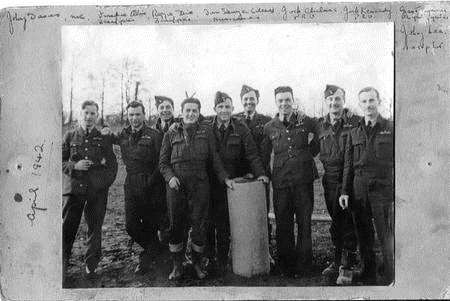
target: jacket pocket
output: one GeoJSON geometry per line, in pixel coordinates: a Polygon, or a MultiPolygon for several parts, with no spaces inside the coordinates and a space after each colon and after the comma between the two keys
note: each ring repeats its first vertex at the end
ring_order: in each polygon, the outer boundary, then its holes
{"type": "Polygon", "coordinates": [[[387,160],[392,161],[393,159],[393,143],[392,136],[385,135],[381,135],[376,137],[375,146],[375,154],[377,158],[378,159],[383,160],[387,160]]]}

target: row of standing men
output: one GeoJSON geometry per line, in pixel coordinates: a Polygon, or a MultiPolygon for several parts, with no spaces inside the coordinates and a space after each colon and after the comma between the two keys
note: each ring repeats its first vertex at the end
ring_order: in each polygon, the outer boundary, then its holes
{"type": "Polygon", "coordinates": [[[182,102],[180,120],[173,116],[174,103],[169,97],[155,96],[159,117],[153,125],[145,122],[145,109],[141,102],[131,102],[127,108],[129,125],[115,135],[109,128],[97,129],[98,105],[92,101],[83,102],[78,127],[64,134],[62,149],[63,171],[63,251],[64,267],[68,265],[73,245],[83,211],[88,228],[87,248],[85,258],[87,275],[94,275],[101,256],[101,229],[105,215],[108,190],[117,173],[117,162],[111,145],[118,143],[127,174],[124,187],[125,199],[126,231],[143,248],[136,273],[147,273],[151,261],[160,251],[167,238],[174,265],[168,279],[179,279],[183,272],[182,263],[190,230],[192,264],[197,276],[202,279],[207,275],[202,258],[207,257],[215,271],[224,272],[227,268],[230,236],[226,189],[233,189],[233,178],[242,176],[272,183],[276,228],[276,268],[284,274],[295,277],[307,274],[312,265],[311,217],[314,203],[313,182],[319,176],[313,159],[318,153],[325,170],[322,180],[327,208],[332,220],[330,230],[335,255],[330,265],[322,273],[326,275],[338,275],[337,284],[349,284],[354,276],[365,283],[374,283],[376,275],[374,247],[374,229],[380,241],[383,258],[381,269],[385,283],[391,283],[393,275],[393,125],[377,112],[381,101],[378,91],[371,87],[363,88],[358,95],[359,104],[364,116],[360,118],[345,108],[345,90],[333,85],[327,85],[324,92],[324,100],[329,111],[326,116],[318,119],[309,117],[293,108],[293,90],[286,86],[275,88],[274,95],[278,111],[274,118],[257,113],[256,108],[259,103],[259,91],[244,84],[239,95],[245,112],[233,115],[233,100],[225,93],[217,91],[214,103],[215,116],[207,119],[200,114],[201,104],[197,98],[189,97],[182,102]],[[360,266],[355,269],[357,246],[360,252],[360,266]],[[294,236],[294,220],[298,226],[297,242],[294,236]],[[273,152],[273,167],[269,167],[273,152]]]}

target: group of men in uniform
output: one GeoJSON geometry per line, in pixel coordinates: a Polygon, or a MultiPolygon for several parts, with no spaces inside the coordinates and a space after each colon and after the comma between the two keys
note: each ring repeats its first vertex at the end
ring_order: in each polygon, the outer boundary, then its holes
{"type": "Polygon", "coordinates": [[[322,180],[327,208],[332,220],[330,230],[335,253],[331,264],[323,271],[323,275],[337,275],[337,284],[350,284],[353,276],[366,283],[375,283],[376,269],[374,247],[374,229],[380,241],[383,256],[382,273],[386,284],[393,281],[393,125],[377,112],[381,101],[378,91],[371,87],[362,89],[358,94],[359,104],[364,116],[358,117],[345,108],[345,90],[333,85],[327,85],[324,92],[324,100],[330,111],[324,118],[315,119],[295,110],[293,90],[286,85],[274,89],[274,96],[278,111],[274,119],[255,112],[259,101],[259,91],[244,84],[239,95],[245,112],[233,115],[233,99],[225,93],[217,91],[214,101],[215,116],[202,117],[200,100],[189,96],[181,102],[181,116],[175,119],[173,100],[163,96],[155,96],[158,118],[154,124],[145,122],[145,109],[141,102],[130,102],[127,107],[129,125],[115,135],[108,127],[98,131],[95,127],[99,106],[91,100],[83,103],[78,127],[67,132],[63,139],[63,251],[64,266],[67,266],[83,210],[88,228],[88,246],[85,258],[87,275],[94,275],[101,255],[101,228],[105,214],[108,189],[117,174],[117,162],[112,149],[113,144],[119,145],[127,174],[124,187],[125,201],[126,229],[131,238],[143,248],[135,273],[143,274],[149,271],[151,261],[167,244],[174,264],[168,279],[175,280],[183,276],[183,262],[189,240],[193,267],[198,279],[204,279],[207,274],[203,259],[208,257],[208,269],[223,274],[229,261],[230,229],[226,189],[233,189],[234,178],[243,177],[272,183],[276,230],[276,268],[284,275],[295,277],[307,275],[312,266],[311,219],[314,201],[313,183],[318,174],[314,158],[318,153],[325,170],[322,180]],[[361,259],[361,269],[355,269],[358,245],[361,259]],[[294,234],[294,220],[297,225],[297,240],[294,234]]]}

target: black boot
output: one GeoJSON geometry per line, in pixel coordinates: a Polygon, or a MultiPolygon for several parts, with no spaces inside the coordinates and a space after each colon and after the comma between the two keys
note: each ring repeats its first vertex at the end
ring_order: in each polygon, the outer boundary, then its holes
{"type": "Polygon", "coordinates": [[[193,250],[192,251],[192,257],[193,267],[198,279],[204,279],[207,275],[202,266],[202,253],[197,252],[193,250]]]}
{"type": "Polygon", "coordinates": [[[177,280],[181,278],[183,274],[183,268],[182,264],[183,258],[183,252],[181,251],[179,252],[172,252],[173,269],[168,278],[170,280],[177,280]]]}

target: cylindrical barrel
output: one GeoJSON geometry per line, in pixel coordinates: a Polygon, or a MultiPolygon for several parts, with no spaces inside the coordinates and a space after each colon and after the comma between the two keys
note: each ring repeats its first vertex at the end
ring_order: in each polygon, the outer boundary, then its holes
{"type": "Polygon", "coordinates": [[[269,250],[267,222],[266,193],[266,189],[264,185],[261,181],[248,181],[238,178],[234,186],[233,190],[227,189],[230,221],[231,243],[232,267],[235,274],[247,277],[250,277],[255,275],[266,274],[270,272],[269,250]]]}

